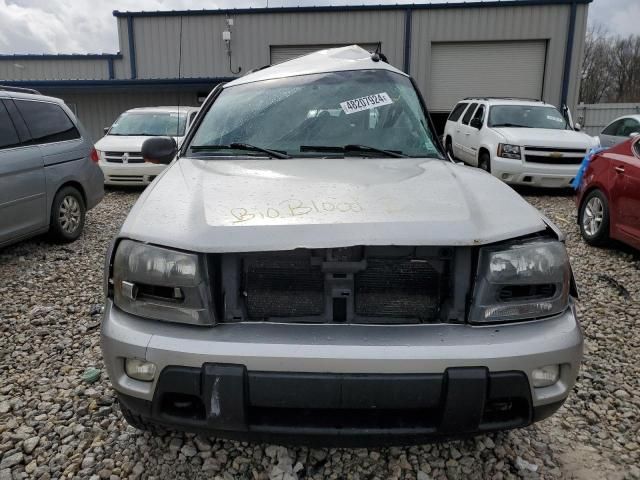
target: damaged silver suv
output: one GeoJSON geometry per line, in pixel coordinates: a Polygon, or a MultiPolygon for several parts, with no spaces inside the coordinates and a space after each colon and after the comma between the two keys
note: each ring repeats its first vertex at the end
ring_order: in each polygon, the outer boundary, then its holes
{"type": "Polygon", "coordinates": [[[540,213],[494,176],[445,160],[419,92],[410,77],[370,53],[354,46],[322,51],[254,72],[213,90],[178,153],[171,138],[147,139],[142,154],[152,161],[171,164],[142,195],[124,223],[106,258],[106,301],[101,343],[107,369],[126,420],[138,428],[162,427],[257,441],[342,445],[401,444],[525,426],[553,414],[566,399],[577,377],[584,343],[574,308],[575,287],[562,235],[540,213]]]}

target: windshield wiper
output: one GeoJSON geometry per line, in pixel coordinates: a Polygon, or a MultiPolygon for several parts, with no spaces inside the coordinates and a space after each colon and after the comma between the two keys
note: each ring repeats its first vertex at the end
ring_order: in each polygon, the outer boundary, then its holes
{"type": "Polygon", "coordinates": [[[267,154],[270,158],[286,159],[292,157],[285,153],[278,151],[264,148],[245,143],[232,143],[228,145],[198,145],[190,147],[193,152],[205,152],[219,150],[239,150],[260,152],[267,154]]]}
{"type": "Polygon", "coordinates": [[[399,151],[380,149],[364,145],[359,145],[350,144],[343,146],[314,146],[306,145],[300,146],[300,152],[310,152],[314,151],[317,152],[338,153],[359,152],[368,152],[381,154],[387,157],[400,158],[405,158],[408,156],[399,151]]]}
{"type": "Polygon", "coordinates": [[[501,123],[503,124],[500,124],[490,125],[495,128],[502,127],[506,127],[525,128],[533,128],[525,125],[524,125],[509,123],[501,123]]]}

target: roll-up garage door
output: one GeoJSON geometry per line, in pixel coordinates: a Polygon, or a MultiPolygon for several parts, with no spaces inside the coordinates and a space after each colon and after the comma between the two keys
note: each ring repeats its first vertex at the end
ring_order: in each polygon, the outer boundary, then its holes
{"type": "MultiPolygon", "coordinates": [[[[320,50],[331,48],[346,46],[352,44],[335,44],[331,45],[306,45],[284,46],[271,46],[270,50],[271,64],[273,65],[304,55],[320,50]]],[[[375,51],[377,47],[378,43],[360,43],[359,46],[368,51],[375,51]]]]}
{"type": "Polygon", "coordinates": [[[460,99],[472,96],[506,96],[540,99],[542,95],[546,50],[546,41],[523,41],[519,42],[487,42],[433,43],[431,50],[432,60],[428,104],[431,111],[449,112],[460,99]]]}

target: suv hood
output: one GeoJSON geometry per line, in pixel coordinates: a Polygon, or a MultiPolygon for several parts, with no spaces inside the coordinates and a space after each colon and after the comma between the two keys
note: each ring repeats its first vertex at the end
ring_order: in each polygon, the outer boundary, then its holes
{"type": "Polygon", "coordinates": [[[492,129],[504,138],[505,142],[523,146],[551,147],[566,148],[574,148],[584,150],[593,146],[596,144],[596,139],[582,132],[570,130],[561,130],[530,128],[514,128],[503,127],[492,129]]]}
{"type": "Polygon", "coordinates": [[[361,245],[474,245],[490,243],[540,231],[546,228],[542,215],[509,187],[485,172],[436,159],[303,159],[269,160],[265,159],[201,160],[183,158],[174,162],[141,196],[126,219],[119,236],[196,252],[234,252],[288,250],[296,248],[325,248],[361,245]]]}
{"type": "MultiPolygon", "coordinates": [[[[130,136],[110,135],[106,135],[99,140],[95,145],[96,149],[101,151],[132,152],[140,152],[144,141],[153,137],[147,136],[130,136]]],[[[177,142],[179,146],[182,142],[184,137],[173,137],[177,142]]]]}

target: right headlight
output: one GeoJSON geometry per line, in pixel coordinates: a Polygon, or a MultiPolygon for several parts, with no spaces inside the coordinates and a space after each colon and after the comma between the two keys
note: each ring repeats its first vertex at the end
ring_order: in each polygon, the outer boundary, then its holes
{"type": "Polygon", "coordinates": [[[200,255],[123,239],[118,243],[113,261],[112,282],[114,304],[126,312],[143,317],[173,322],[200,325],[212,325],[215,321],[205,259],[200,255]]]}
{"type": "Polygon", "coordinates": [[[506,245],[485,247],[481,248],[479,257],[478,270],[470,316],[470,323],[489,323],[536,319],[562,313],[568,307],[571,275],[569,260],[565,246],[561,241],[539,239],[506,245]]]}
{"type": "Polygon", "coordinates": [[[521,159],[521,149],[519,145],[503,144],[502,143],[498,145],[497,156],[504,158],[517,159],[521,159]]]}

